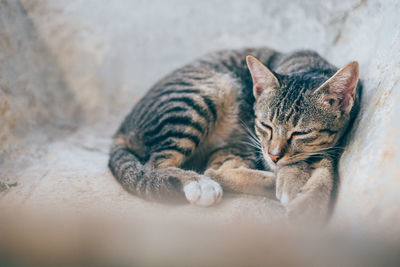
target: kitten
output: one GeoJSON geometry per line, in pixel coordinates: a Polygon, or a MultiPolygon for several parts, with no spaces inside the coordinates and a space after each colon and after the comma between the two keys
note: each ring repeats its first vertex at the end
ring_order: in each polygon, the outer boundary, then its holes
{"type": "Polygon", "coordinates": [[[267,48],[230,50],[213,53],[199,59],[175,71],[158,82],[150,90],[136,105],[116,133],[110,155],[109,166],[113,174],[127,191],[147,199],[162,201],[184,195],[190,203],[202,206],[210,206],[220,201],[223,190],[257,195],[276,196],[286,208],[289,215],[306,214],[327,216],[333,190],[340,142],[358,109],[360,86],[358,82],[358,63],[351,62],[339,70],[313,51],[299,51],[283,54],[267,48]]]}

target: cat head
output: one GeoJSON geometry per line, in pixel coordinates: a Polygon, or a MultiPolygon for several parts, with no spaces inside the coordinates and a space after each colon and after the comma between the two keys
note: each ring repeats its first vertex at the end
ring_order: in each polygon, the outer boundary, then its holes
{"type": "Polygon", "coordinates": [[[269,166],[273,169],[277,167],[297,162],[321,155],[334,147],[346,129],[355,103],[359,70],[357,62],[351,62],[336,72],[332,70],[323,71],[319,70],[288,75],[275,74],[253,56],[248,56],[246,60],[253,80],[253,93],[256,101],[254,106],[255,116],[255,130],[260,142],[264,157],[269,166]]]}

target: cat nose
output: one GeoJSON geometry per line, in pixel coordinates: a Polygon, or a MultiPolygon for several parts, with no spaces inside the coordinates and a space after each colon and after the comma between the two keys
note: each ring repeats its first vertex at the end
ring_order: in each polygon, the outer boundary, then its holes
{"type": "Polygon", "coordinates": [[[273,154],[269,153],[268,152],[269,156],[274,163],[278,162],[279,160],[282,156],[281,154],[273,154]]]}

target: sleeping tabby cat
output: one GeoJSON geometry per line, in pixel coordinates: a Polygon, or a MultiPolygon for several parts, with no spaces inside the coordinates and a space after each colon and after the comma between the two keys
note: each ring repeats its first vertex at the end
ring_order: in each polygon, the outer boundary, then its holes
{"type": "Polygon", "coordinates": [[[299,51],[283,54],[267,48],[257,49],[227,50],[210,54],[173,72],[155,84],[137,104],[126,118],[114,138],[109,162],[109,166],[113,174],[126,190],[143,198],[162,201],[181,195],[191,203],[202,206],[212,205],[220,201],[223,190],[258,195],[276,196],[286,208],[289,215],[304,214],[327,216],[335,183],[336,168],[341,144],[346,131],[358,109],[360,86],[358,82],[358,62],[351,62],[339,70],[313,51],[299,51]]]}

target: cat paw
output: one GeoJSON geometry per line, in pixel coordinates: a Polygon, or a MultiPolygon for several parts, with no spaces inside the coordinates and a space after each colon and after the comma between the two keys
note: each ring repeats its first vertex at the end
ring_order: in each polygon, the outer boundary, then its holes
{"type": "Polygon", "coordinates": [[[280,201],[283,206],[287,207],[291,201],[295,199],[298,196],[301,191],[301,189],[304,184],[300,182],[296,182],[280,179],[281,180],[278,179],[276,187],[276,198],[280,201]]]}
{"type": "Polygon", "coordinates": [[[300,163],[295,166],[288,166],[280,168],[277,172],[276,191],[276,198],[280,201],[283,206],[287,207],[290,203],[292,201],[301,193],[302,189],[306,183],[310,176],[308,172],[307,166],[302,166],[300,163]]]}
{"type": "Polygon", "coordinates": [[[222,199],[223,191],[221,187],[218,183],[211,179],[206,176],[202,176],[198,181],[191,181],[184,185],[183,190],[185,194],[187,200],[192,204],[205,207],[210,206],[217,203],[222,199]]]}
{"type": "Polygon", "coordinates": [[[307,223],[311,222],[316,223],[321,223],[325,222],[328,217],[329,211],[329,196],[325,196],[314,192],[310,192],[308,193],[299,193],[297,197],[290,202],[286,207],[286,213],[288,217],[292,222],[301,223],[307,223]]]}

